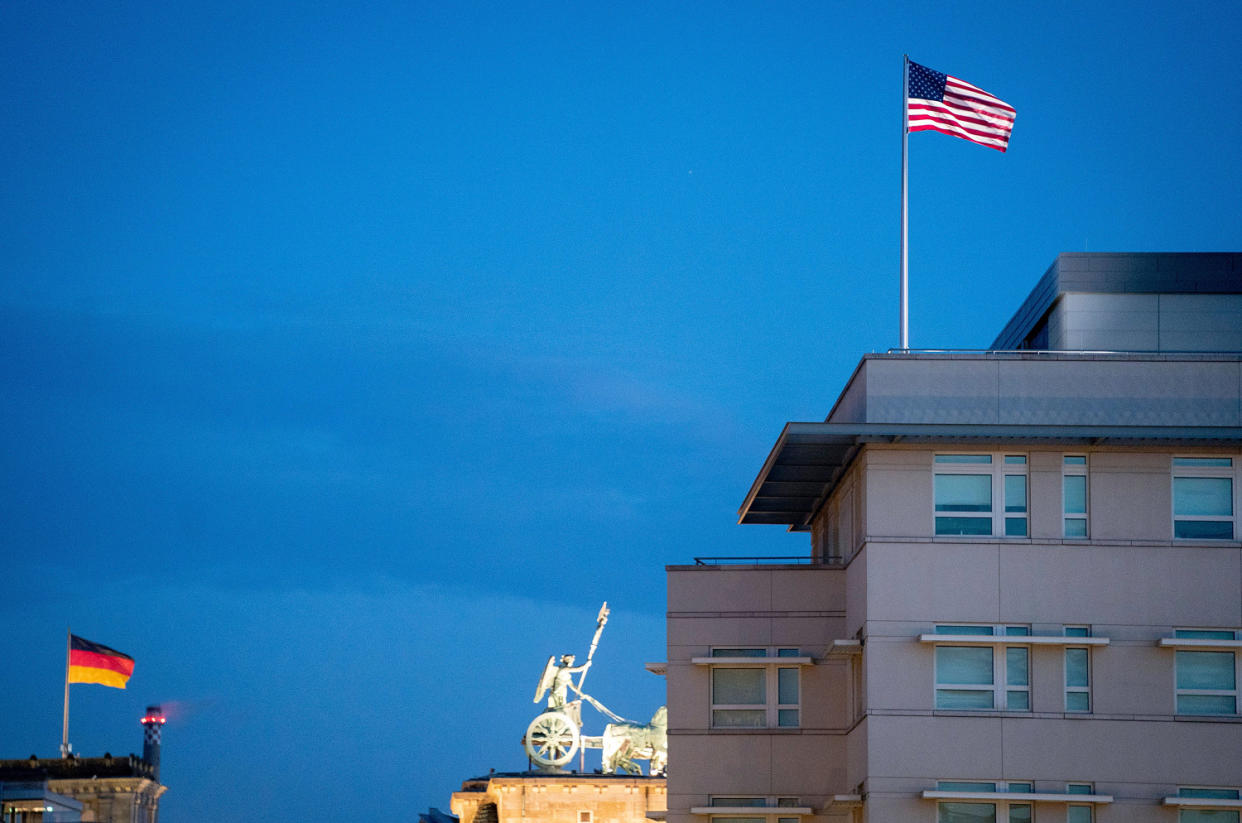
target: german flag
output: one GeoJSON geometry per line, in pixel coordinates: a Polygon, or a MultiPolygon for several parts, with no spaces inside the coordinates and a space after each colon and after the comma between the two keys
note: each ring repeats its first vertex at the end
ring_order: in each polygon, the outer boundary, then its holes
{"type": "Polygon", "coordinates": [[[103,645],[95,643],[70,634],[70,645],[68,675],[68,683],[94,683],[124,689],[134,669],[134,661],[132,657],[103,645]]]}

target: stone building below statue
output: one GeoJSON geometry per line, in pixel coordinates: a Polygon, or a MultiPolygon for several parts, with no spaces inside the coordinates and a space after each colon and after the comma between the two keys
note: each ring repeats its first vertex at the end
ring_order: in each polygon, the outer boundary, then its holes
{"type": "Polygon", "coordinates": [[[666,780],[662,777],[602,774],[521,772],[517,773],[497,773],[465,781],[461,790],[451,796],[451,811],[463,823],[645,823],[663,818],[666,807],[666,780]]]}

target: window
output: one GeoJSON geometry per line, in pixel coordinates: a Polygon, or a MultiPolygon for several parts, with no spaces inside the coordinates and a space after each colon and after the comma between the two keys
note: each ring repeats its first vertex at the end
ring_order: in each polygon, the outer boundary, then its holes
{"type": "Polygon", "coordinates": [[[593,814],[592,810],[578,810],[578,823],[593,823],[593,814]]]}
{"type": "Polygon", "coordinates": [[[798,665],[784,666],[777,662],[783,658],[800,658],[799,650],[792,648],[728,648],[712,650],[712,658],[774,658],[771,665],[736,667],[725,665],[713,666],[711,672],[712,708],[712,727],[717,728],[797,727],[800,723],[800,677],[798,665]]]}
{"type": "Polygon", "coordinates": [[[1088,537],[1087,520],[1087,459],[1085,455],[1066,455],[1063,459],[1063,535],[1067,538],[1084,538],[1088,537]]]}
{"type": "Polygon", "coordinates": [[[1175,538],[1233,540],[1235,533],[1234,469],[1232,457],[1173,457],[1173,513],[1175,538]]]}
{"type": "Polygon", "coordinates": [[[1027,459],[1025,455],[989,454],[937,454],[934,458],[935,535],[970,535],[1024,537],[1028,535],[1027,459]],[[1001,501],[1000,507],[994,506],[993,500],[1001,501]]]}
{"type": "MultiPolygon", "coordinates": [[[[1018,802],[940,801],[938,805],[938,823],[1030,823],[1033,819],[1033,808],[1031,802],[1018,802]]],[[[939,781],[937,787],[938,791],[1029,794],[1033,789],[1033,784],[1020,782],[939,781]]]]}
{"type": "Polygon", "coordinates": [[[1242,793],[1235,789],[1195,788],[1179,788],[1178,798],[1200,799],[1205,801],[1203,808],[1181,808],[1179,812],[1178,823],[1239,823],[1239,810],[1225,808],[1213,808],[1212,801],[1236,801],[1242,798],[1242,793]]]}
{"type": "MultiPolygon", "coordinates": [[[[1180,648],[1176,651],[1176,713],[1190,715],[1233,715],[1238,713],[1238,653],[1225,649],[1195,650],[1180,648]]],[[[1238,636],[1234,630],[1185,629],[1175,631],[1175,638],[1182,639],[1234,641],[1238,636]]]]}
{"type": "MultiPolygon", "coordinates": [[[[1067,805],[1066,823],[1093,823],[1093,806],[1089,804],[1081,804],[1071,803],[1067,805]]],[[[1094,789],[1091,783],[1068,783],[1065,794],[1074,795],[1094,795],[1094,789]]]]}
{"type": "MultiPolygon", "coordinates": [[[[936,693],[935,705],[937,709],[1030,711],[1029,647],[1020,645],[980,646],[957,646],[945,643],[935,649],[936,693]]],[[[1030,635],[1029,627],[1005,626],[938,625],[935,632],[941,635],[1000,635],[1017,638],[1030,635]]]]}
{"type": "Polygon", "coordinates": [[[708,807],[696,807],[691,809],[692,814],[710,814],[712,823],[783,823],[800,823],[801,816],[813,812],[810,808],[802,806],[800,798],[794,797],[780,797],[773,799],[768,797],[711,796],[708,807]],[[713,815],[714,810],[726,811],[726,815],[713,815]],[[753,814],[746,814],[750,810],[754,810],[753,814]]]}
{"type": "MultiPolygon", "coordinates": [[[[1065,711],[1070,712],[1090,712],[1090,670],[1089,647],[1067,647],[1064,652],[1065,674],[1065,711]]],[[[1064,630],[1065,637],[1090,637],[1090,627],[1077,626],[1067,626],[1064,630]]]]}

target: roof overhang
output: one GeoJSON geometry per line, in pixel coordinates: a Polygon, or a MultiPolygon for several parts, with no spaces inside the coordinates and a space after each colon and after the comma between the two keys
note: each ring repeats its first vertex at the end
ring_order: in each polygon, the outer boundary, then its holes
{"type": "Polygon", "coordinates": [[[811,521],[863,447],[869,444],[922,443],[955,443],[1012,445],[1016,443],[1087,448],[1103,446],[1223,447],[1234,448],[1242,447],[1242,427],[1054,426],[1050,425],[911,424],[790,422],[786,425],[739,509],[739,523],[788,525],[790,531],[809,531],[811,521]]]}

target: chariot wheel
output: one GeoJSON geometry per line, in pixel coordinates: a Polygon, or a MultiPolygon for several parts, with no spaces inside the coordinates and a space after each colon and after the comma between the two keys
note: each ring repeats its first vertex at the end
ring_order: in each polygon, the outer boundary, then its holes
{"type": "Polygon", "coordinates": [[[580,734],[578,726],[564,713],[557,711],[550,711],[539,715],[529,724],[524,741],[525,748],[531,760],[542,766],[561,766],[569,762],[577,751],[580,744],[580,734]]]}

